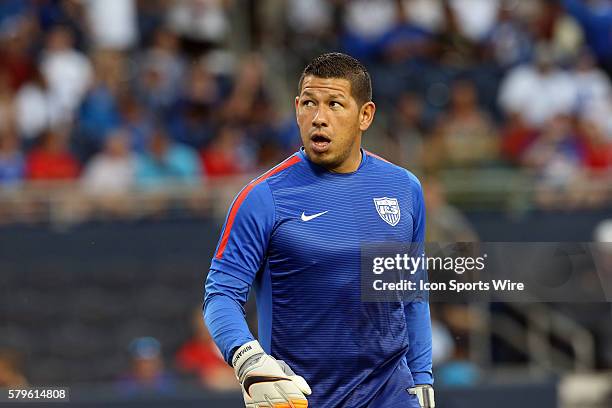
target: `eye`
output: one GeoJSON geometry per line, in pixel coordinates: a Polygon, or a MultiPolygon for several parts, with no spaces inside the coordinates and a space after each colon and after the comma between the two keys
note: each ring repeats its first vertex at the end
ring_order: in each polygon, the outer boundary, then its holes
{"type": "Polygon", "coordinates": [[[342,107],[344,106],[340,103],[336,101],[331,101],[329,105],[331,106],[329,107],[336,108],[342,107]]]}
{"type": "Polygon", "coordinates": [[[311,107],[315,105],[314,101],[310,100],[303,100],[302,102],[302,106],[309,107],[311,107]]]}

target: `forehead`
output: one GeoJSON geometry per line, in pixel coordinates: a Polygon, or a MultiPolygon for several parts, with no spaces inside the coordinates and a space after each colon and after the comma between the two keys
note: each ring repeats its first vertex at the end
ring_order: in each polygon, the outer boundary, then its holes
{"type": "Polygon", "coordinates": [[[351,94],[351,83],[347,79],[341,78],[323,78],[310,75],[303,78],[301,93],[303,95],[305,92],[318,94],[339,94],[348,98],[351,94]]]}

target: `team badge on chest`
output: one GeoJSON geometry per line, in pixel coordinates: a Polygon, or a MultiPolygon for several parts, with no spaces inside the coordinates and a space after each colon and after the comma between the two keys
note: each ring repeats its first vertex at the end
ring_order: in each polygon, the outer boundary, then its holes
{"type": "Polygon", "coordinates": [[[390,225],[393,226],[397,225],[400,220],[400,209],[398,200],[395,198],[382,197],[384,198],[374,198],[373,200],[375,204],[376,209],[381,218],[390,225]]]}

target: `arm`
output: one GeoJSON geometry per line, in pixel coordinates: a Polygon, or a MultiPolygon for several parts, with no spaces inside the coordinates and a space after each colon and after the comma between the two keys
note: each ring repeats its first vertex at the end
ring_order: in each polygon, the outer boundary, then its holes
{"type": "Polygon", "coordinates": [[[205,285],[204,310],[204,318],[212,337],[226,360],[230,365],[233,353],[241,345],[254,340],[246,322],[244,308],[250,288],[264,262],[268,242],[274,223],[274,207],[272,195],[267,183],[263,182],[255,185],[250,184],[241,191],[232,204],[217,247],[205,285]]]}
{"type": "MultiPolygon", "coordinates": [[[[408,366],[412,373],[415,384],[420,385],[429,384],[433,384],[432,363],[432,337],[430,314],[428,301],[425,299],[420,299],[405,304],[404,308],[410,345],[408,353],[406,357],[408,366]]],[[[415,197],[415,203],[413,217],[414,232],[412,241],[421,245],[415,245],[411,256],[419,256],[423,250],[423,246],[425,231],[425,211],[421,186],[417,179],[411,175],[414,181],[413,190],[415,197]]],[[[418,273],[424,278],[426,278],[427,271],[423,270],[418,273]]]]}
{"type": "Polygon", "coordinates": [[[231,360],[234,350],[243,344],[254,340],[246,321],[244,308],[248,295],[250,285],[246,282],[227,273],[211,269],[208,276],[205,287],[204,318],[212,337],[221,351],[226,362],[231,365],[231,360]]]}
{"type": "Polygon", "coordinates": [[[216,251],[206,283],[205,306],[205,321],[214,340],[228,363],[234,368],[236,376],[242,387],[245,406],[251,408],[262,406],[286,406],[307,407],[306,395],[312,394],[310,388],[304,379],[294,373],[286,363],[276,360],[266,353],[250,332],[246,323],[244,308],[250,288],[257,274],[265,263],[268,243],[274,226],[275,219],[273,198],[267,183],[255,181],[244,188],[234,201],[229,213],[216,251]]]}

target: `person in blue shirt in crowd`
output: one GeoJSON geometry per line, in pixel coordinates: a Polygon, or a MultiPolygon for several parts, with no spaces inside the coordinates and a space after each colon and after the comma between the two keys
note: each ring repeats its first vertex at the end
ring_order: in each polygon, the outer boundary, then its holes
{"type": "Polygon", "coordinates": [[[153,133],[148,145],[148,151],[142,154],[138,155],[136,162],[136,187],[146,190],[156,190],[165,188],[169,185],[178,186],[192,186],[198,184],[201,180],[202,176],[201,165],[198,155],[192,148],[172,141],[164,130],[159,126],[153,133]]]}
{"type": "Polygon", "coordinates": [[[430,315],[428,301],[363,302],[360,291],[361,273],[360,247],[365,242],[424,242],[425,213],[421,185],[413,174],[361,148],[362,134],[371,126],[376,108],[373,102],[370,75],[359,61],[343,53],[328,53],[315,58],[303,71],[294,105],[303,148],[247,185],[236,197],[229,210],[205,285],[204,315],[207,326],[227,362],[234,367],[247,407],[276,407],[359,408],[434,407],[430,315]],[[245,319],[244,306],[251,287],[255,288],[258,311],[258,341],[250,332],[245,319]]]}

